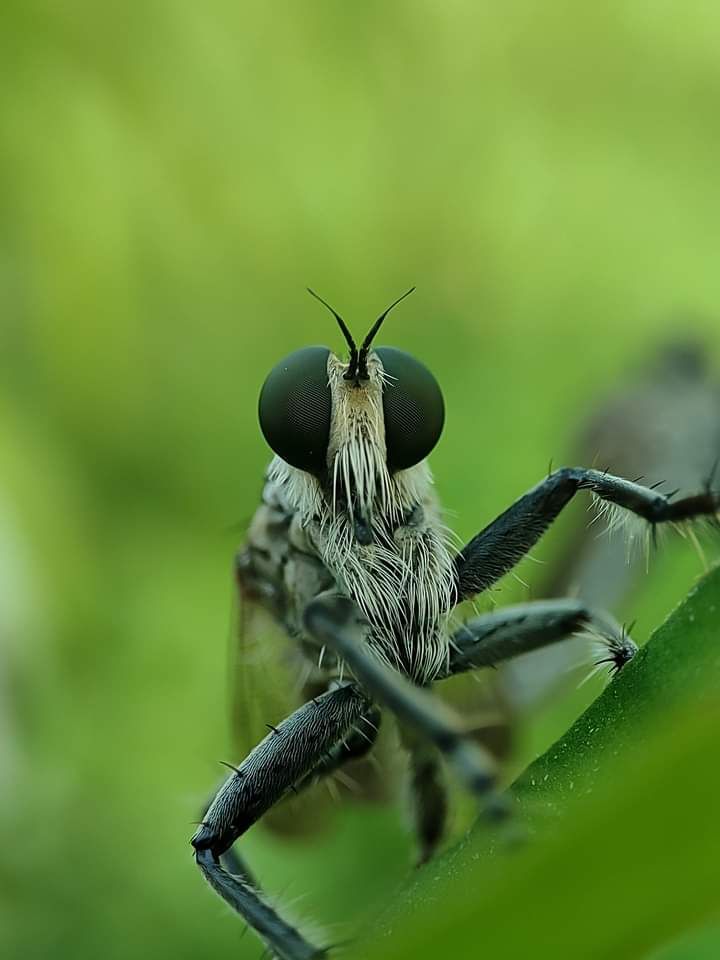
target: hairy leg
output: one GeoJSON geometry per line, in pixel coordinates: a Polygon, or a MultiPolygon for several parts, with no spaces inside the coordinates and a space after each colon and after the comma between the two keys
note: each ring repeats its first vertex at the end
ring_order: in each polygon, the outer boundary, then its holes
{"type": "MultiPolygon", "coordinates": [[[[252,873],[244,860],[231,846],[223,854],[221,858],[221,862],[224,868],[231,874],[241,877],[249,883],[257,886],[255,879],[252,873]]],[[[199,823],[203,824],[212,801],[212,798],[203,808],[199,823]]]]}
{"type": "Polygon", "coordinates": [[[322,777],[329,776],[349,762],[360,759],[366,755],[373,747],[377,738],[382,718],[381,712],[375,705],[371,705],[367,710],[362,713],[347,736],[328,751],[306,777],[295,784],[295,790],[299,792],[313,785],[322,777]]]}
{"type": "Polygon", "coordinates": [[[358,719],[368,712],[369,700],[355,685],[348,684],[326,693],[302,706],[264,738],[224,783],[208,809],[203,822],[191,840],[199,868],[212,888],[255,929],[278,960],[310,960],[324,956],[326,951],[311,944],[292,926],[282,919],[244,875],[231,875],[220,863],[220,859],[237,839],[274,804],[321,763],[326,754],[347,736],[358,719]]]}
{"type": "MultiPolygon", "coordinates": [[[[370,751],[377,738],[382,718],[380,711],[375,705],[371,705],[359,718],[355,725],[342,740],[329,749],[314,768],[291,788],[294,793],[299,793],[315,784],[323,777],[331,775],[348,763],[362,758],[370,751]]],[[[257,884],[245,861],[234,848],[230,847],[222,854],[221,863],[229,873],[243,877],[257,887],[257,884]]],[[[210,805],[209,802],[203,809],[200,821],[204,821],[210,805]]]]}
{"type": "Polygon", "coordinates": [[[584,629],[594,630],[607,646],[608,661],[619,669],[634,656],[637,649],[625,630],[607,613],[593,610],[581,601],[570,599],[557,599],[514,605],[470,620],[455,633],[452,640],[448,676],[476,668],[489,667],[519,655],[563,640],[584,629]]]}
{"type": "Polygon", "coordinates": [[[625,509],[646,520],[654,528],[657,523],[675,522],[679,523],[702,516],[715,516],[720,509],[720,493],[708,490],[676,501],[652,489],[596,470],[580,468],[564,468],[553,473],[518,500],[467,544],[455,559],[459,600],[466,599],[486,589],[511,569],[532,547],[578,491],[588,489],[603,501],[625,509]]]}
{"type": "Polygon", "coordinates": [[[495,782],[495,762],[489,753],[471,739],[460,716],[427,691],[411,684],[408,680],[379,660],[367,646],[368,625],[350,599],[338,595],[324,594],[309,603],[304,616],[305,627],[310,634],[334,651],[347,665],[358,682],[372,698],[393,711],[402,725],[432,743],[448,760],[469,789],[478,794],[489,793],[495,782]]]}

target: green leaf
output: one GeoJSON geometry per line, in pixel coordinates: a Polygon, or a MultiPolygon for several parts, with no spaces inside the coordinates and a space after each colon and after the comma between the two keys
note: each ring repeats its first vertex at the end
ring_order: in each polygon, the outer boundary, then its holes
{"type": "Polygon", "coordinates": [[[386,916],[380,934],[358,954],[375,960],[431,957],[640,958],[720,915],[720,824],[718,820],[720,721],[720,568],[710,573],[657,631],[636,658],[559,741],[532,765],[512,788],[513,816],[502,828],[480,822],[463,844],[419,872],[386,916]]]}

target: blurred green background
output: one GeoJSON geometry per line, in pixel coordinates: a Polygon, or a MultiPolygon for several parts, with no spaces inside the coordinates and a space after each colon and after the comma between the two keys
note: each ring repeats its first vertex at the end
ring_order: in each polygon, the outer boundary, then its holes
{"type": "MultiPolygon", "coordinates": [[[[419,290],[388,322],[385,338],[427,360],[443,386],[448,410],[446,433],[432,459],[438,487],[459,535],[467,537],[568,454],[574,426],[607,386],[677,328],[700,335],[716,360],[720,349],[720,189],[720,13],[710,4],[433,3],[46,3],[6,0],[0,13],[0,567],[0,807],[4,838],[0,866],[0,955],[15,957],[257,957],[259,947],[201,884],[187,846],[192,822],[229,756],[226,665],[233,551],[256,504],[267,451],[256,425],[255,404],[264,375],[279,356],[310,342],[342,346],[327,316],[303,291],[311,284],[360,331],[413,282],[419,290]]],[[[346,932],[406,875],[410,849],[396,811],[340,810],[323,837],[283,844],[254,830],[245,844],[259,874],[305,912],[346,932]]],[[[642,640],[703,569],[691,546],[679,541],[655,560],[642,592],[619,615],[637,616],[642,640]]],[[[563,539],[562,523],[535,553],[550,560],[563,539]]],[[[562,726],[550,716],[532,742],[545,743],[562,726]]],[[[501,601],[527,597],[527,589],[511,581],[501,601]]]]}

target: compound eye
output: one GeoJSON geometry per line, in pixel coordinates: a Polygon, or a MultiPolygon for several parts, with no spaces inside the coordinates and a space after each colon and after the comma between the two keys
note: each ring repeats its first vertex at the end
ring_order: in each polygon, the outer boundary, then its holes
{"type": "Polygon", "coordinates": [[[259,397],[259,422],[265,439],[274,452],[290,465],[318,476],[325,472],[331,419],[331,395],[328,379],[327,363],[330,351],[325,347],[315,346],[297,350],[278,363],[266,378],[259,397]]]}
{"type": "Polygon", "coordinates": [[[390,347],[380,347],[375,350],[382,363],[387,376],[383,391],[383,401],[388,468],[393,472],[414,466],[427,456],[439,440],[444,424],[444,402],[440,388],[434,376],[426,366],[404,351],[390,347]]]}

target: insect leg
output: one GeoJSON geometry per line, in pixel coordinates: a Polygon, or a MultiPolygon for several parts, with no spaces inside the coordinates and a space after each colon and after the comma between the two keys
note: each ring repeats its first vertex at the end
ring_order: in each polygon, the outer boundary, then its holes
{"type": "Polygon", "coordinates": [[[472,619],[460,628],[453,637],[447,676],[477,668],[489,667],[503,661],[564,639],[584,629],[593,628],[607,645],[608,661],[619,669],[634,656],[637,648],[624,629],[608,613],[593,610],[581,601],[572,599],[557,599],[519,604],[472,619]]]}
{"type": "Polygon", "coordinates": [[[279,960],[308,960],[325,956],[326,951],[311,944],[292,926],[282,919],[245,877],[231,875],[220,863],[220,858],[240,836],[289,790],[317,766],[325,754],[344,738],[368,708],[368,699],[355,685],[349,684],[332,690],[305,704],[275,728],[261,741],[221,787],[208,809],[202,824],[191,839],[197,863],[210,886],[254,928],[279,960]]]}
{"type": "MultiPolygon", "coordinates": [[[[232,874],[244,878],[248,883],[255,884],[255,878],[244,860],[231,846],[223,854],[221,860],[222,864],[227,871],[232,874]]],[[[199,822],[203,823],[206,816],[212,800],[204,806],[199,822]]]]}
{"type": "Polygon", "coordinates": [[[708,490],[676,501],[656,490],[593,469],[563,468],[552,474],[518,500],[467,544],[455,559],[459,599],[466,599],[484,590],[510,570],[530,550],[577,492],[586,488],[601,500],[627,510],[644,519],[653,527],[658,523],[673,522],[680,523],[698,517],[716,515],[720,509],[720,492],[708,490]]]}
{"type": "Polygon", "coordinates": [[[420,737],[406,729],[401,729],[402,742],[409,754],[410,796],[412,816],[419,847],[417,865],[422,865],[431,858],[444,832],[448,809],[447,789],[444,780],[440,754],[436,747],[426,739],[420,737]]]}
{"type": "Polygon", "coordinates": [[[295,789],[299,792],[313,785],[318,779],[330,775],[347,763],[360,759],[368,753],[374,745],[378,735],[382,717],[380,710],[374,704],[362,714],[352,730],[345,738],[330,749],[326,753],[314,769],[304,778],[295,784],[295,789]]]}
{"type": "Polygon", "coordinates": [[[306,606],[304,617],[305,628],[320,642],[326,644],[344,661],[358,682],[370,696],[393,711],[402,724],[433,743],[447,758],[468,788],[478,794],[487,794],[495,784],[495,763],[490,754],[470,738],[460,717],[445,704],[424,690],[411,684],[408,680],[379,660],[366,645],[368,626],[351,600],[343,596],[322,594],[306,606]]]}

